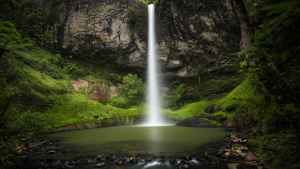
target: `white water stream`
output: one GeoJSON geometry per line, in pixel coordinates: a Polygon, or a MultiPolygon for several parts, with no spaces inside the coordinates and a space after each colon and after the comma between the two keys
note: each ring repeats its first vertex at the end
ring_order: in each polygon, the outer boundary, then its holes
{"type": "Polygon", "coordinates": [[[152,4],[148,6],[148,66],[148,77],[147,81],[148,85],[148,116],[145,123],[144,122],[143,126],[164,126],[168,125],[163,119],[161,115],[160,108],[160,101],[158,89],[159,82],[158,77],[158,71],[159,69],[157,57],[157,52],[155,46],[156,42],[155,25],[155,12],[154,5],[152,4]]]}

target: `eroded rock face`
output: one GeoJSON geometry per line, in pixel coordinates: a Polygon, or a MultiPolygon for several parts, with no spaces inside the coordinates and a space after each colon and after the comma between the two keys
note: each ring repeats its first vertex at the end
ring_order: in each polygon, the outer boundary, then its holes
{"type": "MultiPolygon", "coordinates": [[[[189,0],[180,0],[175,2],[169,1],[162,7],[169,10],[168,15],[158,11],[162,9],[156,9],[157,44],[158,56],[164,72],[158,76],[169,84],[179,79],[190,78],[196,82],[188,83],[189,91],[191,95],[194,93],[192,89],[196,86],[205,85],[208,81],[226,76],[230,76],[236,74],[235,67],[237,63],[235,63],[236,56],[235,53],[239,51],[239,44],[240,38],[239,33],[234,33],[229,31],[227,17],[226,13],[230,12],[230,6],[227,0],[222,0],[215,4],[205,4],[201,2],[189,0]],[[164,24],[165,19],[171,23],[164,24]],[[203,5],[208,7],[203,9],[203,5]]],[[[99,59],[106,59],[110,56],[110,62],[114,62],[115,67],[130,68],[133,72],[142,75],[146,75],[147,57],[147,28],[143,28],[145,33],[137,33],[131,26],[135,23],[130,22],[125,16],[128,8],[142,2],[129,0],[99,0],[95,1],[85,0],[74,0],[72,1],[65,1],[60,7],[61,14],[59,23],[55,33],[58,48],[63,46],[76,51],[83,50],[87,53],[99,50],[113,51],[121,49],[123,53],[108,54],[104,56],[95,56],[99,59]]],[[[226,91],[207,90],[207,94],[230,91],[236,85],[230,84],[227,88],[222,87],[226,91]]],[[[206,91],[207,87],[203,87],[203,91],[206,91]]]]}
{"type": "Polygon", "coordinates": [[[116,96],[122,92],[122,89],[123,87],[121,83],[118,84],[118,86],[113,85],[109,86],[110,85],[101,82],[97,82],[93,83],[86,80],[80,79],[76,79],[78,80],[71,80],[71,82],[74,87],[73,91],[78,91],[82,92],[82,88],[85,92],[85,94],[87,94],[91,100],[94,100],[100,102],[106,102],[111,98],[115,96],[116,96]],[[91,93],[88,93],[88,89],[93,85],[94,89],[91,93]],[[108,89],[109,87],[109,91],[108,89]]]}

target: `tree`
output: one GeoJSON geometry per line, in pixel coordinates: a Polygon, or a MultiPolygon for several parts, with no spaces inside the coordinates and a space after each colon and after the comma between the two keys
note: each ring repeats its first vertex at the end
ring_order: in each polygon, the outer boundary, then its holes
{"type": "Polygon", "coordinates": [[[32,45],[30,39],[25,39],[22,41],[26,43],[22,43],[21,38],[21,36],[15,28],[15,26],[11,23],[9,21],[5,21],[0,24],[0,67],[5,52],[12,53],[16,54],[20,56],[27,57],[27,53],[26,53],[22,51],[26,48],[24,47],[31,47],[32,45]]]}
{"type": "Polygon", "coordinates": [[[124,90],[125,94],[128,98],[137,100],[139,102],[143,97],[145,93],[145,86],[141,78],[140,80],[136,74],[134,74],[134,75],[130,73],[124,77],[123,78],[124,90]]]}
{"type": "Polygon", "coordinates": [[[237,22],[239,23],[242,37],[240,43],[240,50],[242,51],[249,48],[250,47],[252,43],[251,34],[253,31],[251,27],[251,25],[249,21],[246,8],[243,0],[230,0],[231,8],[237,22]]]}
{"type": "Polygon", "coordinates": [[[296,136],[296,155],[293,161],[300,160],[300,93],[299,89],[300,83],[300,48],[299,35],[300,29],[298,26],[300,23],[300,1],[294,0],[285,1],[275,0],[272,1],[264,0],[265,4],[263,8],[265,12],[265,22],[260,26],[261,28],[258,32],[253,46],[239,54],[242,58],[254,59],[253,67],[248,69],[248,75],[251,81],[265,94],[266,100],[270,100],[265,112],[265,131],[272,132],[278,131],[292,127],[294,129],[296,136]]]}

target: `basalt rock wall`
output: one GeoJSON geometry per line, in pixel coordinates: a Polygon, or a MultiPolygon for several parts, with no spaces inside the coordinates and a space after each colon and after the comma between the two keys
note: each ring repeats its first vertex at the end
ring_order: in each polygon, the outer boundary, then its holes
{"type": "MultiPolygon", "coordinates": [[[[239,76],[236,71],[236,54],[239,50],[239,44],[240,36],[238,31],[231,31],[228,25],[228,18],[231,12],[229,1],[225,0],[216,1],[200,0],[160,0],[156,8],[156,17],[157,47],[159,59],[163,70],[159,77],[164,80],[165,84],[164,88],[166,93],[171,93],[175,91],[171,88],[179,83],[187,83],[189,90],[191,97],[197,88],[197,93],[205,95],[230,91],[241,81],[239,76]]],[[[129,69],[141,76],[146,75],[147,57],[147,26],[140,24],[139,21],[131,21],[125,16],[129,7],[137,5],[139,10],[146,7],[141,1],[127,0],[67,0],[60,7],[60,22],[56,25],[55,34],[55,41],[58,47],[67,48],[74,51],[85,51],[85,53],[104,50],[109,51],[117,51],[110,55],[106,55],[96,54],[97,59],[105,59],[110,58],[109,62],[113,63],[116,69],[121,68],[129,69]]],[[[146,14],[140,12],[138,18],[143,18],[146,23],[147,18],[146,14]]]]}

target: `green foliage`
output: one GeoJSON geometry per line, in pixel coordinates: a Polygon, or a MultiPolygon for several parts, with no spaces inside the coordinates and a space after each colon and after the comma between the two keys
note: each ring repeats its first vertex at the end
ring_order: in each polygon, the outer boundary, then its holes
{"type": "Polygon", "coordinates": [[[14,25],[8,21],[5,21],[0,24],[0,61],[5,53],[11,57],[21,56],[26,58],[29,55],[23,51],[27,48],[25,47],[32,47],[32,45],[30,39],[25,39],[22,41],[26,43],[22,43],[21,39],[21,35],[15,29],[14,25]]]}
{"type": "Polygon", "coordinates": [[[49,124],[48,129],[58,127],[77,124],[79,123],[83,123],[86,121],[93,121],[97,124],[102,124],[107,123],[109,119],[115,118],[115,116],[120,116],[124,117],[125,116],[137,118],[144,114],[144,110],[141,106],[135,107],[128,109],[123,109],[114,107],[110,105],[104,105],[96,101],[90,100],[88,96],[78,91],[75,91],[70,94],[64,95],[57,95],[55,94],[48,96],[50,100],[55,100],[56,104],[44,113],[45,119],[49,124]],[[99,116],[96,120],[94,116],[99,116]]]}
{"type": "Polygon", "coordinates": [[[166,93],[163,93],[162,98],[163,98],[162,101],[164,107],[174,106],[178,106],[181,105],[182,101],[182,97],[184,93],[185,93],[187,89],[187,85],[184,83],[180,84],[176,89],[176,90],[175,94],[171,95],[167,95],[166,93]]]}
{"type": "Polygon", "coordinates": [[[1,45],[2,48],[5,48],[5,44],[7,43],[14,42],[21,43],[20,39],[21,37],[21,36],[15,28],[14,24],[12,24],[12,23],[8,21],[5,21],[0,24],[0,39],[2,44],[1,45]]]}
{"type": "MultiPolygon", "coordinates": [[[[7,20],[14,24],[22,37],[31,38],[34,44],[44,47],[52,49],[53,47],[53,40],[52,27],[54,23],[58,21],[59,17],[58,2],[54,10],[49,11],[47,5],[49,2],[53,4],[54,1],[61,1],[59,0],[50,0],[46,2],[44,7],[46,7],[44,11],[32,0],[21,0],[17,3],[19,8],[14,8],[14,10],[10,10],[13,8],[6,2],[0,12],[2,20],[7,20]],[[56,17],[48,17],[53,16],[54,12],[56,17]]],[[[8,0],[11,1],[13,0],[8,0]]]]}
{"type": "Polygon", "coordinates": [[[92,93],[94,89],[94,85],[93,85],[87,90],[88,94],[92,93]]]}
{"type": "Polygon", "coordinates": [[[137,103],[140,103],[144,96],[145,92],[145,85],[141,78],[140,80],[136,74],[134,74],[134,75],[130,73],[129,74],[123,77],[123,81],[124,91],[125,96],[129,98],[129,99],[133,99],[136,100],[137,103]]]}
{"type": "Polygon", "coordinates": [[[81,93],[85,94],[85,88],[83,87],[80,88],[81,93]]]}
{"type": "Polygon", "coordinates": [[[134,5],[136,6],[133,6],[129,7],[127,11],[125,16],[130,20],[128,21],[135,22],[137,19],[138,15],[137,10],[138,10],[138,6],[134,5]]]}
{"type": "Polygon", "coordinates": [[[273,1],[264,1],[265,3],[263,8],[265,19],[264,23],[260,26],[260,30],[256,32],[257,35],[253,46],[247,50],[239,53],[240,60],[247,59],[255,60],[252,66],[244,71],[244,74],[248,76],[254,86],[256,86],[257,90],[263,94],[267,103],[264,107],[264,117],[266,121],[266,130],[270,132],[277,131],[281,129],[288,128],[292,125],[296,128],[298,128],[300,119],[299,112],[300,108],[298,103],[300,99],[298,89],[300,78],[299,73],[300,67],[298,66],[300,62],[298,58],[300,49],[299,34],[300,28],[295,25],[300,25],[299,13],[300,1],[291,0],[283,2],[278,0],[273,1]]]}
{"type": "Polygon", "coordinates": [[[129,98],[125,96],[124,92],[122,92],[122,93],[116,96],[109,99],[109,103],[111,106],[123,108],[129,108],[133,106],[137,105],[137,101],[134,99],[129,98]]]}
{"type": "Polygon", "coordinates": [[[190,103],[185,104],[178,110],[174,110],[168,109],[163,111],[164,114],[171,118],[179,120],[182,120],[194,117],[199,115],[205,113],[205,108],[213,104],[215,104],[222,100],[222,98],[223,97],[211,100],[209,100],[205,99],[200,102],[190,103]]]}
{"type": "Polygon", "coordinates": [[[238,111],[242,109],[246,109],[255,108],[255,107],[259,101],[255,102],[253,100],[254,98],[260,96],[255,94],[255,88],[251,87],[251,86],[248,79],[247,79],[243,82],[232,91],[225,97],[217,103],[215,107],[213,108],[215,109],[219,108],[220,110],[212,115],[215,116],[222,115],[223,118],[234,119],[235,116],[238,111]],[[230,110],[232,111],[227,111],[230,110]]]}
{"type": "Polygon", "coordinates": [[[9,141],[7,137],[3,137],[3,134],[5,133],[1,133],[0,142],[0,168],[10,169],[11,168],[20,168],[22,164],[20,159],[16,157],[18,155],[12,149],[19,144],[18,143],[17,141],[10,140],[9,141]]]}

